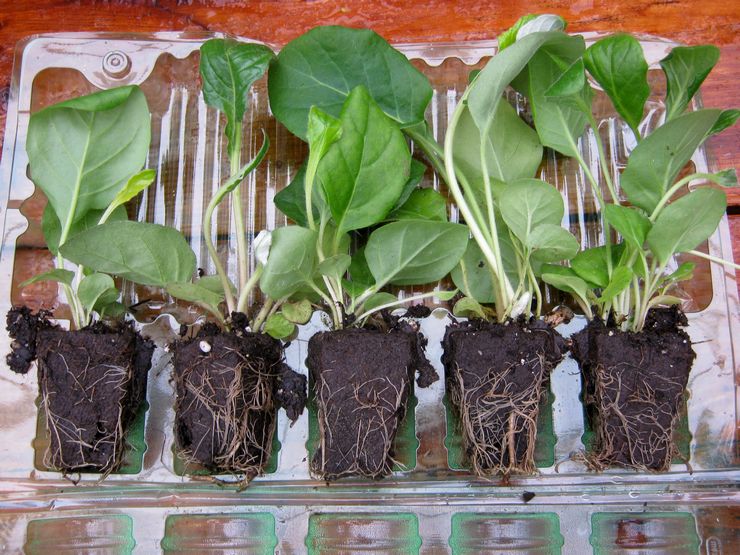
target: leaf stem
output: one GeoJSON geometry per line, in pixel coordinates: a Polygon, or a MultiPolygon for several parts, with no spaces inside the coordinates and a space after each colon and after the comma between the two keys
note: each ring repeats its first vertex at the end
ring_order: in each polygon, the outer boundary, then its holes
{"type": "Polygon", "coordinates": [[[239,292],[239,296],[236,308],[236,312],[245,312],[248,299],[250,293],[254,288],[258,282],[262,274],[263,270],[262,264],[258,264],[248,281],[246,282],[239,292]]]}
{"type": "Polygon", "coordinates": [[[733,268],[740,271],[740,265],[731,261],[727,260],[704,253],[700,251],[695,250],[691,250],[687,252],[693,255],[710,261],[724,266],[733,268]]]}
{"type": "Polygon", "coordinates": [[[254,320],[251,327],[254,332],[259,333],[265,320],[270,312],[273,306],[275,301],[271,298],[267,298],[264,303],[254,320]]]}
{"type": "Polygon", "coordinates": [[[224,291],[228,312],[229,314],[236,310],[236,306],[234,296],[231,290],[231,284],[220,260],[212,237],[212,219],[213,213],[220,200],[217,195],[214,195],[208,205],[205,212],[203,222],[203,234],[205,243],[210,256],[214,263],[215,269],[220,279],[224,291]]]}
{"type": "Polygon", "coordinates": [[[429,293],[420,294],[409,297],[392,302],[386,303],[373,308],[362,313],[357,317],[357,321],[361,321],[376,312],[406,303],[433,297],[440,293],[439,291],[427,292],[429,293]]]}
{"type": "MultiPolygon", "coordinates": [[[[235,223],[237,238],[237,261],[239,276],[238,287],[239,291],[244,288],[248,280],[248,259],[247,261],[248,249],[246,239],[246,231],[242,209],[241,190],[241,184],[236,186],[232,193],[232,207],[235,223]]],[[[229,145],[230,171],[230,178],[238,173],[241,165],[242,123],[234,123],[233,143],[229,145]]]]}
{"type": "Polygon", "coordinates": [[[698,179],[708,179],[710,180],[715,177],[711,174],[703,173],[693,173],[683,178],[677,182],[665,193],[656,206],[649,218],[651,222],[655,222],[660,213],[672,196],[682,187],[692,181],[698,179]]]}

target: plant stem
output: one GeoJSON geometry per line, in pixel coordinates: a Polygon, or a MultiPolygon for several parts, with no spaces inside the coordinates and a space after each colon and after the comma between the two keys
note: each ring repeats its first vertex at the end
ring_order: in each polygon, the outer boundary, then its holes
{"type": "Polygon", "coordinates": [[[267,298],[264,303],[257,315],[252,323],[252,330],[258,334],[274,303],[273,299],[267,298]]]}
{"type": "MultiPolygon", "coordinates": [[[[248,280],[248,262],[247,258],[248,250],[246,239],[246,231],[242,209],[241,192],[241,183],[232,191],[232,207],[234,216],[237,238],[237,260],[239,276],[238,286],[239,292],[245,286],[248,280]]],[[[240,122],[235,125],[235,130],[232,143],[229,147],[230,169],[230,177],[237,174],[240,168],[241,162],[241,154],[242,126],[240,122]]]]}
{"type": "Polygon", "coordinates": [[[682,187],[692,181],[698,179],[711,179],[715,176],[711,174],[701,173],[694,173],[683,178],[677,182],[665,193],[656,206],[649,218],[651,222],[655,222],[660,213],[672,196],[682,187]]]}
{"type": "Polygon", "coordinates": [[[357,321],[361,321],[376,312],[406,303],[436,296],[440,292],[436,291],[421,294],[402,299],[392,302],[387,303],[366,311],[362,313],[357,317],[357,321]]]}
{"type": "Polygon", "coordinates": [[[444,153],[441,147],[429,132],[428,126],[424,123],[423,128],[423,132],[418,131],[416,127],[411,127],[403,129],[404,133],[412,139],[421,149],[441,179],[447,182],[444,160],[444,153]]]}
{"type": "Polygon", "coordinates": [[[590,111],[589,114],[589,122],[594,132],[599,157],[599,161],[603,175],[614,204],[619,205],[619,200],[616,191],[606,160],[605,150],[600,136],[598,124],[590,111]]]}
{"type": "Polygon", "coordinates": [[[695,250],[691,250],[687,252],[693,255],[710,261],[718,264],[733,268],[740,271],[740,265],[736,263],[695,250]]]}
{"type": "Polygon", "coordinates": [[[250,293],[254,288],[258,282],[263,272],[263,266],[259,263],[249,279],[241,289],[239,293],[239,298],[236,307],[236,312],[245,312],[248,298],[250,293]]]}
{"type": "Polygon", "coordinates": [[[219,202],[218,196],[213,196],[206,209],[203,221],[203,234],[207,249],[212,260],[213,260],[217,275],[219,276],[224,292],[229,315],[236,310],[236,306],[234,296],[231,289],[231,284],[220,260],[212,237],[211,238],[212,216],[214,211],[219,202]]]}

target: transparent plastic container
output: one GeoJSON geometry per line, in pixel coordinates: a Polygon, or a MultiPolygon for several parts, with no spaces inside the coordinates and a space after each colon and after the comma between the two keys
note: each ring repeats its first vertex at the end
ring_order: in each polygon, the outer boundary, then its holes
{"type": "MultiPolygon", "coordinates": [[[[444,399],[444,379],[417,391],[397,443],[401,464],[391,476],[381,481],[345,480],[329,485],[311,478],[308,469],[313,414],[307,410],[292,427],[284,412],[279,412],[276,450],[268,472],[240,492],[185,474],[173,451],[174,394],[167,344],[175,339],[180,323],[194,323],[200,312],[151,288],[124,286],[127,303],[150,300],[136,315],[139,329],[157,343],[147,394],[148,411],[132,432],[125,468],[102,481],[94,474],[69,477],[44,469],[45,429],[38,413],[38,386],[35,371],[20,377],[3,368],[0,378],[0,545],[9,551],[113,553],[158,552],[340,553],[371,547],[387,553],[475,553],[496,551],[538,553],[697,553],[740,553],[736,528],[738,496],[737,395],[740,306],[733,272],[697,259],[697,271],[681,292],[697,357],[689,379],[687,413],[679,440],[690,464],[677,461],[666,474],[645,474],[617,469],[592,474],[575,455],[584,450],[584,415],[580,400],[581,380],[575,361],[568,357],[552,373],[550,398],[542,413],[537,444],[538,475],[486,480],[473,478],[461,465],[459,438],[444,399]]],[[[129,214],[141,220],[172,225],[185,232],[205,272],[213,273],[202,239],[202,215],[227,168],[221,118],[204,103],[198,80],[198,48],[211,34],[161,33],[149,35],[71,34],[32,37],[18,44],[10,94],[1,169],[0,313],[17,304],[50,309],[62,320],[69,313],[56,284],[41,283],[21,290],[17,284],[53,265],[39,226],[45,201],[28,178],[25,144],[30,113],[63,99],[123,84],[141,84],[152,111],[152,139],[148,166],[157,170],[157,180],[129,214]]],[[[244,185],[245,215],[249,235],[287,223],[272,202],[276,193],[290,182],[308,150],[270,115],[264,78],[252,88],[243,141],[245,159],[257,152],[264,128],[272,145],[266,160],[244,185]]],[[[430,78],[435,91],[427,116],[439,141],[471,70],[481,67],[495,50],[495,41],[396,45],[430,78]]],[[[596,203],[575,162],[549,153],[541,168],[541,176],[561,190],[567,207],[563,223],[587,246],[600,244],[602,232],[595,223],[596,203]]],[[[595,105],[612,172],[623,168],[634,140],[600,92],[595,105]]],[[[645,125],[654,127],[661,115],[664,84],[657,63],[674,44],[642,36],[652,90],[645,125]]],[[[443,379],[440,342],[450,314],[440,305],[420,324],[428,340],[427,355],[443,379]]],[[[219,250],[230,273],[235,274],[236,240],[227,202],[213,219],[219,250]]],[[[317,313],[285,350],[288,364],[303,374],[308,338],[325,326],[317,313]]],[[[725,219],[703,249],[716,256],[733,256],[725,219]]],[[[594,136],[586,134],[579,146],[596,171],[594,136]]],[[[711,171],[711,153],[701,151],[692,159],[697,171],[711,171]]],[[[584,326],[580,316],[558,331],[567,336],[584,326]]],[[[423,185],[445,189],[428,171],[423,185]]],[[[0,353],[9,352],[10,338],[0,333],[0,353]]],[[[523,112],[527,106],[512,94],[511,101],[523,112]]]]}

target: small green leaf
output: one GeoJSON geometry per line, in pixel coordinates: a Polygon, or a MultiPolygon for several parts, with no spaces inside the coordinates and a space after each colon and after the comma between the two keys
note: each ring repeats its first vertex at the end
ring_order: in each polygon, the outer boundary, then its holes
{"type": "Polygon", "coordinates": [[[412,220],[417,219],[435,221],[447,221],[447,203],[445,197],[433,189],[429,188],[422,188],[413,191],[406,202],[399,208],[389,214],[388,219],[393,220],[412,220]]]}
{"type": "Polygon", "coordinates": [[[370,311],[375,309],[383,305],[393,303],[400,303],[398,297],[389,293],[384,292],[380,292],[373,295],[367,299],[363,305],[363,311],[370,311]]]}
{"type": "Polygon", "coordinates": [[[721,112],[717,120],[708,133],[709,136],[717,134],[734,125],[740,116],[740,110],[734,109],[728,109],[721,112]]]}
{"type": "Polygon", "coordinates": [[[66,259],[99,272],[116,275],[137,283],[162,287],[172,282],[187,282],[195,271],[196,259],[188,243],[180,232],[172,228],[150,223],[122,221],[102,224],[77,234],[60,247],[61,254],[66,259]]]}
{"type": "Polygon", "coordinates": [[[678,305],[682,304],[683,300],[675,296],[667,295],[660,295],[651,299],[648,306],[655,306],[659,305],[666,306],[678,305]]]}
{"type": "MultiPolygon", "coordinates": [[[[219,295],[223,298],[225,294],[220,276],[216,275],[208,275],[200,278],[195,282],[197,285],[219,295]]],[[[236,287],[229,279],[229,286],[232,293],[236,293],[236,287]]]]}
{"type": "Polygon", "coordinates": [[[361,287],[366,288],[375,283],[375,279],[372,274],[368,266],[365,256],[365,245],[362,245],[355,253],[352,257],[352,260],[349,267],[350,280],[354,283],[361,284],[361,287]]]}
{"type": "Polygon", "coordinates": [[[564,214],[564,204],[560,193],[552,186],[540,180],[534,179],[520,179],[511,183],[502,193],[499,200],[499,207],[503,218],[509,228],[523,244],[527,244],[530,234],[541,225],[548,224],[559,226],[564,214]]]}
{"type": "Polygon", "coordinates": [[[288,226],[275,229],[272,233],[272,243],[267,263],[264,268],[260,281],[260,289],[271,298],[278,299],[289,296],[308,283],[312,283],[316,270],[316,251],[317,233],[311,230],[296,226],[288,226]]]}
{"type": "Polygon", "coordinates": [[[313,312],[313,308],[310,302],[306,298],[294,303],[284,303],[281,308],[281,311],[283,315],[287,320],[296,324],[306,324],[310,319],[313,312]]]}
{"type": "Polygon", "coordinates": [[[670,282],[676,282],[689,280],[693,277],[693,273],[696,266],[696,264],[692,262],[684,262],[672,273],[665,278],[665,281],[670,282]]]}
{"type": "Polygon", "coordinates": [[[77,295],[80,301],[85,308],[90,311],[94,310],[97,304],[105,305],[116,301],[119,296],[119,292],[116,288],[113,280],[109,275],[101,273],[94,273],[82,279],[77,289],[77,295]]]}
{"type": "Polygon", "coordinates": [[[217,311],[219,304],[223,301],[224,297],[223,291],[214,292],[211,288],[203,285],[200,280],[195,283],[186,282],[176,283],[170,283],[166,285],[167,292],[174,297],[187,302],[196,303],[201,303],[208,306],[217,311]]]}
{"type": "Polygon", "coordinates": [[[130,177],[125,186],[120,190],[112,201],[110,206],[106,211],[111,211],[132,199],[152,184],[156,175],[155,171],[151,169],[146,169],[130,177]]]}
{"type": "Polygon", "coordinates": [[[700,45],[688,47],[675,47],[660,63],[666,77],[666,122],[682,114],[705,79],[719,59],[720,51],[715,45],[700,45]]]}
{"type": "Polygon", "coordinates": [[[113,302],[100,307],[96,309],[102,318],[107,318],[116,319],[122,316],[129,311],[128,310],[127,307],[123,304],[119,302],[113,302]]]}
{"type": "Polygon", "coordinates": [[[482,303],[491,303],[495,301],[495,291],[496,284],[490,268],[484,257],[480,248],[475,240],[469,239],[465,253],[450,274],[454,284],[462,291],[465,296],[473,298],[482,303]]]}
{"type": "Polygon", "coordinates": [[[570,268],[547,264],[543,266],[541,277],[542,281],[560,290],[578,297],[584,304],[588,304],[588,300],[590,286],[582,279],[570,268]]]}
{"type": "Polygon", "coordinates": [[[269,149],[270,143],[268,136],[263,129],[263,143],[260,149],[254,158],[240,168],[238,172],[230,177],[216,192],[210,201],[219,204],[230,193],[239,186],[249,173],[250,173],[259,165],[266,155],[269,149]]]}
{"type": "Polygon", "coordinates": [[[738,186],[738,181],[736,171],[734,168],[724,170],[714,173],[711,180],[715,183],[721,186],[726,188],[730,188],[738,186]]]}
{"type": "Polygon", "coordinates": [[[252,84],[264,74],[274,56],[273,52],[266,46],[257,44],[247,44],[225,39],[212,39],[205,42],[200,49],[200,61],[199,68],[201,77],[203,94],[206,103],[224,113],[227,119],[225,130],[231,148],[238,143],[236,137],[248,105],[248,94],[252,84]]]}
{"type": "Polygon", "coordinates": [[[409,177],[397,202],[393,209],[396,210],[402,206],[407,201],[409,197],[421,182],[426,171],[426,165],[412,157],[411,161],[409,177]]]}
{"type": "Polygon", "coordinates": [[[578,58],[544,93],[545,98],[554,103],[577,110],[589,117],[592,113],[592,106],[593,92],[586,79],[584,63],[582,58],[578,58]]]}
{"type": "Polygon", "coordinates": [[[603,303],[608,302],[625,290],[630,284],[634,275],[631,268],[622,266],[614,269],[611,279],[607,287],[602,290],[599,302],[603,303]]]}
{"type": "Polygon", "coordinates": [[[456,302],[453,308],[453,315],[460,317],[486,319],[486,315],[484,310],[480,303],[478,303],[475,299],[468,297],[464,297],[456,302]]]}
{"type": "MultiPolygon", "coordinates": [[[[601,246],[586,249],[578,253],[571,261],[571,267],[576,274],[587,282],[595,287],[605,288],[609,283],[609,274],[607,260],[607,246],[601,246]]],[[[617,265],[616,264],[624,250],[624,245],[610,245],[613,265],[617,265]]]]}
{"type": "Polygon", "coordinates": [[[580,244],[577,240],[569,231],[564,229],[558,225],[550,224],[542,224],[535,228],[529,236],[526,245],[531,251],[532,259],[541,262],[555,262],[563,260],[568,260],[574,257],[578,252],[580,244]]]}
{"type": "Polygon", "coordinates": [[[525,24],[538,17],[537,14],[528,14],[519,18],[514,25],[502,33],[498,38],[499,53],[516,42],[517,34],[520,28],[525,24]]]}
{"type": "Polygon", "coordinates": [[[341,278],[345,273],[349,267],[352,259],[348,254],[337,254],[323,260],[317,267],[319,274],[330,277],[341,278]]]}
{"type": "Polygon", "coordinates": [[[650,93],[647,77],[648,66],[639,41],[630,35],[624,34],[615,34],[596,41],[585,52],[583,57],[585,65],[589,72],[603,88],[613,103],[617,111],[632,129],[639,138],[638,127],[643,115],[644,105],[650,93]]]}
{"type": "Polygon", "coordinates": [[[444,290],[435,291],[435,296],[441,301],[445,302],[450,300],[456,296],[460,290],[455,289],[450,291],[442,291],[444,290]]]}
{"type": "Polygon", "coordinates": [[[388,224],[373,231],[368,240],[365,251],[367,263],[379,287],[389,283],[396,285],[414,285],[434,282],[445,276],[459,261],[466,249],[468,240],[468,229],[460,224],[419,220],[408,220],[388,224]]]}
{"type": "MultiPolygon", "coordinates": [[[[278,209],[299,226],[308,227],[308,221],[306,211],[305,188],[305,179],[307,167],[307,159],[300,167],[289,184],[275,195],[274,202],[278,209]]],[[[314,187],[313,192],[314,208],[314,219],[318,219],[319,215],[319,211],[316,205],[317,197],[320,187],[314,187]]]]}
{"type": "Polygon", "coordinates": [[[608,223],[627,241],[637,248],[642,248],[646,237],[652,226],[650,220],[636,208],[622,206],[620,205],[607,204],[605,207],[605,216],[608,223]]]}
{"type": "Polygon", "coordinates": [[[51,281],[69,285],[71,285],[76,273],[69,270],[56,268],[37,275],[21,283],[19,287],[24,287],[38,282],[47,281],[51,281]]]}
{"type": "Polygon", "coordinates": [[[666,264],[674,253],[686,252],[695,248],[715,231],[726,209],[726,198],[723,192],[715,189],[705,188],[700,188],[682,197],[665,207],[660,213],[647,237],[647,241],[651,249],[661,264],[666,264]]]}
{"type": "Polygon", "coordinates": [[[264,325],[264,332],[276,339],[281,339],[286,338],[292,335],[296,327],[294,323],[289,321],[282,313],[279,312],[274,314],[268,318],[264,325]]]}

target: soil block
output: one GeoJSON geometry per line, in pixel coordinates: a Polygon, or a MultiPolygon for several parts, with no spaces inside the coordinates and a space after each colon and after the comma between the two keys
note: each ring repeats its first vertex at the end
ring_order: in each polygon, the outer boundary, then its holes
{"type": "Polygon", "coordinates": [[[542,321],[534,319],[527,322],[521,319],[502,324],[474,321],[454,324],[448,327],[443,342],[444,351],[442,359],[446,372],[446,392],[460,422],[464,455],[476,475],[485,476],[501,473],[531,473],[535,471],[535,445],[539,413],[546,400],[551,370],[561,361],[566,350],[565,341],[556,331],[542,321]]]}
{"type": "Polygon", "coordinates": [[[674,431],[681,416],[685,401],[684,393],[695,356],[689,336],[682,328],[688,324],[682,312],[675,307],[668,309],[654,309],[649,313],[643,330],[638,333],[621,331],[612,322],[605,324],[599,319],[593,320],[581,331],[574,335],[573,353],[580,366],[584,382],[583,399],[589,424],[595,436],[586,460],[594,469],[599,470],[613,465],[652,471],[665,471],[669,469],[672,458],[679,454],[674,439],[674,431]]]}
{"type": "Polygon", "coordinates": [[[295,420],[303,410],[306,400],[306,378],[293,371],[282,362],[282,350],[280,342],[266,335],[246,332],[223,332],[214,325],[206,325],[195,337],[174,344],[174,379],[176,388],[175,429],[178,454],[190,471],[204,468],[211,472],[223,472],[243,474],[247,480],[262,473],[270,459],[278,407],[283,405],[291,420],[295,420]]]}
{"type": "Polygon", "coordinates": [[[67,331],[59,329],[41,329],[37,334],[37,351],[41,405],[49,434],[49,447],[43,463],[48,468],[61,471],[90,471],[106,473],[117,470],[120,465],[126,448],[125,436],[131,424],[137,416],[146,395],[147,376],[155,345],[128,327],[113,329],[100,323],[78,331],[67,331]]]}
{"type": "Polygon", "coordinates": [[[376,479],[387,475],[392,471],[395,463],[394,441],[409,404],[415,373],[419,372],[418,385],[425,388],[439,378],[423,354],[423,339],[409,323],[404,328],[387,331],[352,328],[316,334],[310,339],[306,363],[311,375],[318,412],[319,444],[311,462],[311,472],[327,481],[349,476],[361,476],[376,479]]]}

